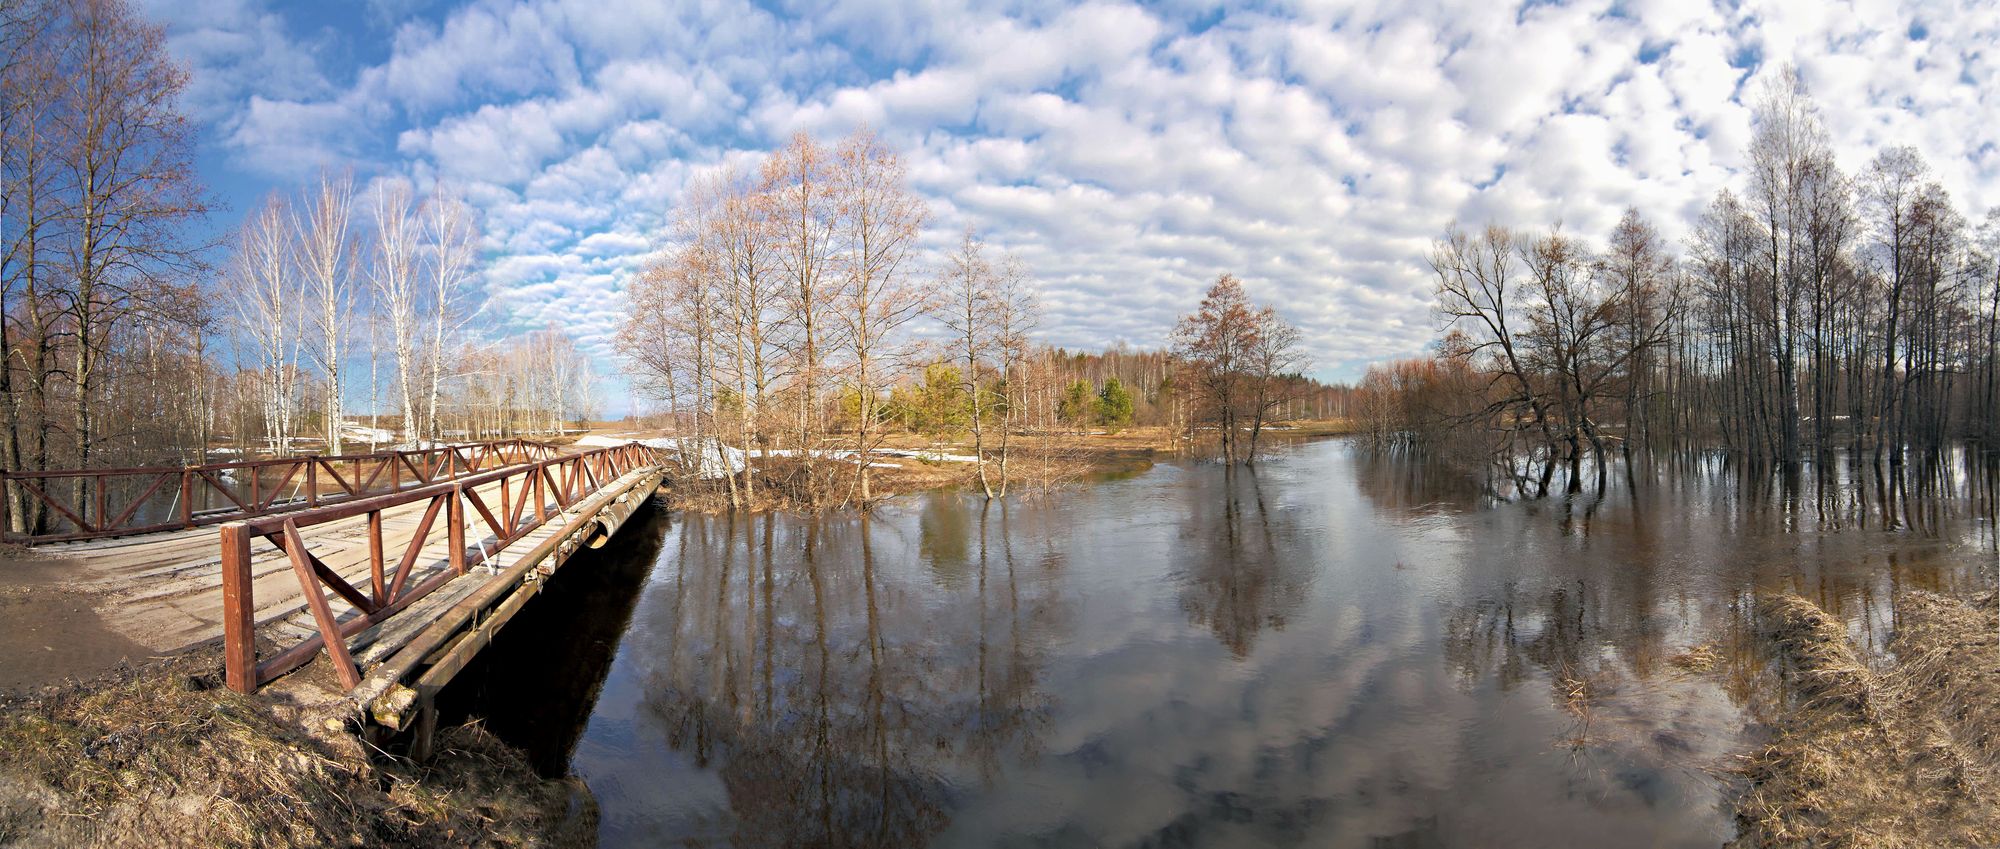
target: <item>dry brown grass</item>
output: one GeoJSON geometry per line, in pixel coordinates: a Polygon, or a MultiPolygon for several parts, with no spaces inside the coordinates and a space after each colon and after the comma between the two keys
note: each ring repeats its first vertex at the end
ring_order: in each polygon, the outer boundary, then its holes
{"type": "Polygon", "coordinates": [[[1684,671],[1696,673],[1704,673],[1713,671],[1722,665],[1724,658],[1712,645],[1704,644],[1690,647],[1669,659],[1669,663],[1675,667],[1684,671]]]}
{"type": "Polygon", "coordinates": [[[1890,647],[1899,660],[1887,682],[1906,703],[1925,706],[1937,714],[1959,744],[1975,755],[1986,770],[2000,767],[2000,643],[1990,595],[1975,605],[1929,592],[1915,591],[1904,594],[1899,601],[1896,629],[1890,647]]]}
{"type": "Polygon", "coordinates": [[[517,753],[476,727],[445,731],[439,757],[424,767],[369,751],[344,726],[334,708],[282,704],[268,696],[247,697],[214,685],[215,657],[192,654],[117,676],[0,702],[0,846],[463,846],[518,847],[583,843],[594,826],[591,806],[572,814],[580,783],[539,779],[517,753]]]}
{"type": "Polygon", "coordinates": [[[1777,648],[1789,702],[1769,744],[1748,757],[1742,771],[1750,786],[1737,804],[1738,847],[1899,847],[1988,846],[2000,844],[2000,815],[1986,802],[1990,780],[1924,708],[1883,684],[1856,656],[1842,623],[1803,598],[1785,596],[1764,601],[1757,610],[1764,635],[1777,648]]]}
{"type": "MultiPolygon", "coordinates": [[[[1065,443],[1056,458],[1042,458],[1019,446],[1009,458],[1009,493],[1026,495],[1058,489],[1088,476],[1133,473],[1150,467],[1154,450],[1113,444],[1065,443]]],[[[756,459],[757,480],[755,497],[741,506],[748,511],[799,511],[858,506],[854,464],[837,460],[821,464],[815,493],[804,492],[798,460],[790,458],[756,459]]],[[[900,456],[882,456],[878,462],[894,465],[874,468],[870,474],[871,503],[904,494],[932,490],[978,487],[976,466],[970,462],[936,461],[900,456]]],[[[714,480],[676,484],[668,495],[676,509],[718,514],[732,508],[725,481],[714,480]]],[[[970,446],[912,440],[891,440],[888,447],[933,450],[959,454],[970,453],[970,446]]],[[[998,475],[997,464],[989,464],[989,474],[998,475]]]]}

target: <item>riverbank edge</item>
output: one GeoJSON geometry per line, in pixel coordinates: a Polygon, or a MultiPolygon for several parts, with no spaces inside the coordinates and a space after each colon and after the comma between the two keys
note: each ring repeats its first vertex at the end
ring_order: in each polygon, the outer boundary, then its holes
{"type": "Polygon", "coordinates": [[[1898,617],[1889,645],[1891,657],[1871,668],[1852,645],[1845,624],[1804,598],[1790,594],[1764,600],[1756,611],[1761,636],[1775,648],[1786,701],[1768,742],[1745,756],[1739,771],[1747,786],[1734,805],[1739,836],[1729,845],[1738,849],[1809,846],[1922,847],[2000,845],[2000,810],[1989,804],[2000,775],[2000,639],[1992,594],[1969,600],[1922,591],[1906,591],[1897,598],[1898,617]]]}
{"type": "Polygon", "coordinates": [[[539,778],[523,753],[473,724],[441,730],[435,758],[420,764],[371,747],[357,733],[352,707],[315,676],[326,670],[307,667],[288,685],[245,696],[220,685],[220,652],[211,648],[140,663],[100,677],[0,697],[0,847],[312,847],[337,845],[399,847],[563,847],[595,845],[596,803],[580,778],[539,778]]]}
{"type": "MultiPolygon", "coordinates": [[[[1163,427],[1135,427],[1117,431],[1066,435],[1044,458],[1025,437],[1020,439],[1009,458],[1006,495],[1032,495],[1058,490],[1090,479],[1141,473],[1163,458],[1188,459],[1200,456],[1187,450],[1183,434],[1163,427]]],[[[977,464],[966,459],[973,452],[970,443],[961,441],[923,442],[900,440],[881,446],[899,454],[883,454],[870,472],[868,505],[911,493],[957,489],[978,490],[977,464]],[[929,460],[905,456],[911,451],[936,452],[941,459],[929,460]]],[[[708,514],[732,512],[806,512],[862,506],[854,487],[852,464],[832,463],[838,484],[818,506],[786,494],[783,480],[794,470],[784,465],[761,469],[756,499],[732,506],[725,483],[719,479],[696,486],[683,485],[664,490],[672,509],[708,514]]],[[[1289,442],[1354,436],[1360,431],[1344,419],[1275,424],[1264,435],[1267,449],[1289,442]]],[[[998,475],[994,447],[988,446],[987,474],[998,475]]]]}

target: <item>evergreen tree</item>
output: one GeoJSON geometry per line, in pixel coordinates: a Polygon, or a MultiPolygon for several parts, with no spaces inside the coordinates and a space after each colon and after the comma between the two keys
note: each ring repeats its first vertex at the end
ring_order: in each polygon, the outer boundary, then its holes
{"type": "Polygon", "coordinates": [[[1097,406],[1097,419],[1100,424],[1110,429],[1114,432],[1131,423],[1134,410],[1134,399],[1130,392],[1118,378],[1110,377],[1106,382],[1098,397],[1097,406]]]}
{"type": "Polygon", "coordinates": [[[1079,379],[1074,381],[1065,389],[1058,406],[1058,415],[1063,421],[1079,427],[1089,423],[1095,412],[1095,398],[1087,381],[1079,379]]]}

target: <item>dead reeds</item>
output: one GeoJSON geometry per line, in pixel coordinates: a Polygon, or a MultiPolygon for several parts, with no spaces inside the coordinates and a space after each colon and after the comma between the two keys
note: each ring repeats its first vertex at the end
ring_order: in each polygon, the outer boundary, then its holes
{"type": "Polygon", "coordinates": [[[2000,817],[1985,801],[1989,778],[1951,739],[1924,700],[1911,700],[1907,688],[1889,686],[1861,662],[1849,641],[1844,624],[1807,600],[1790,595],[1766,600],[1757,608],[1762,636],[1776,648],[1787,699],[1769,743],[1746,758],[1740,773],[1749,786],[1737,803],[1738,847],[1855,846],[1895,847],[1986,846],[2000,844],[2000,817]]]}
{"type": "Polygon", "coordinates": [[[440,756],[423,766],[368,750],[344,727],[336,701],[316,707],[285,703],[284,696],[244,696],[215,685],[213,657],[198,655],[172,659],[99,680],[0,702],[0,846],[259,846],[536,846],[564,844],[569,834],[592,830],[570,813],[578,782],[541,780],[517,753],[475,726],[445,731],[440,756]]]}

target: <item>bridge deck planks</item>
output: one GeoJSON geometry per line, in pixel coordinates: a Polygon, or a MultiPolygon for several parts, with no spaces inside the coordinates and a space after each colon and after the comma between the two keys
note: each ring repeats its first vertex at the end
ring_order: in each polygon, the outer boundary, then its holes
{"type": "MultiPolygon", "coordinates": [[[[219,525],[132,537],[40,546],[40,551],[63,559],[76,571],[71,584],[87,596],[106,627],[148,649],[165,654],[222,638],[219,525]]],[[[253,581],[259,637],[275,641],[280,649],[318,633],[288,558],[266,540],[253,541],[253,581]]],[[[366,517],[355,517],[300,529],[311,550],[352,585],[370,594],[366,517]]],[[[350,639],[359,660],[366,651],[381,651],[373,645],[386,626],[399,620],[427,621],[426,610],[447,608],[451,602],[477,589],[487,576],[478,566],[383,624],[350,639]]],[[[427,499],[383,511],[383,540],[388,582],[425,511],[427,499]]],[[[448,566],[444,514],[442,510],[405,586],[412,587],[448,566]]],[[[495,561],[503,567],[564,524],[551,501],[551,521],[511,544],[495,561]]],[[[466,509],[468,544],[491,547],[495,541],[476,511],[466,509]]],[[[336,594],[325,592],[333,611],[343,622],[359,612],[336,594]]],[[[500,492],[496,483],[479,489],[480,496],[498,513],[500,492]]],[[[532,504],[524,512],[523,523],[532,521],[532,504]]]]}

